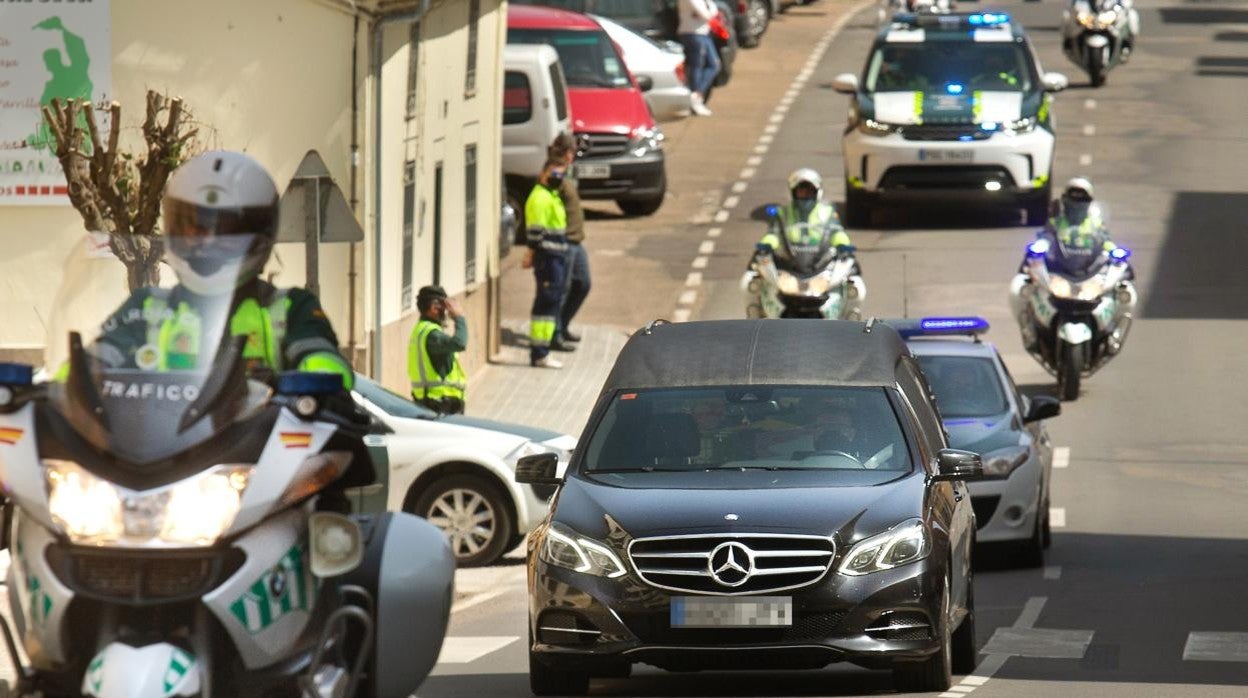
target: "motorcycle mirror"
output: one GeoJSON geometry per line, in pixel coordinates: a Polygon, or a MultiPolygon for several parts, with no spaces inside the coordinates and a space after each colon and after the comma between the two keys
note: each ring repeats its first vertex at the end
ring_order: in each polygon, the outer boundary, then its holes
{"type": "Polygon", "coordinates": [[[1054,72],[1045,72],[1041,80],[1044,90],[1051,93],[1059,92],[1068,88],[1069,82],[1066,76],[1060,73],[1054,72]]]}

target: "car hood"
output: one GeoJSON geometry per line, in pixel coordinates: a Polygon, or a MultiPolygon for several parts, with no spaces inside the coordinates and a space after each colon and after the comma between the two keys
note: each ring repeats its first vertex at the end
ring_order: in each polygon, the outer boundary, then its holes
{"type": "Polygon", "coordinates": [[[1024,115],[1024,93],[1013,91],[988,91],[956,95],[927,92],[891,91],[873,93],[874,120],[891,124],[963,124],[988,122],[1005,123],[1018,120],[1024,115]]]}
{"type": "MultiPolygon", "coordinates": [[[[557,500],[555,520],[593,537],[607,535],[607,516],[633,538],[700,533],[753,532],[837,536],[843,543],[882,531],[905,519],[922,516],[924,489],[923,475],[915,472],[887,484],[864,486],[799,487],[778,489],[761,486],[744,489],[692,489],[621,487],[601,484],[577,477],[568,479],[557,500]],[[725,518],[735,513],[735,521],[725,518]]],[[[733,473],[743,478],[742,486],[775,477],[776,473],[733,473]]]]}
{"type": "Polygon", "coordinates": [[[528,440],[540,443],[559,438],[566,435],[554,431],[523,425],[461,415],[448,415],[440,418],[441,422],[497,432],[523,437],[528,440]]]}
{"type": "Polygon", "coordinates": [[[1007,412],[995,416],[954,419],[947,419],[943,421],[951,447],[985,454],[998,449],[1019,445],[1023,442],[1022,431],[1015,428],[1011,413],[1007,412]]]}
{"type": "Polygon", "coordinates": [[[573,130],[577,132],[630,134],[639,127],[653,127],[654,124],[647,107],[639,92],[632,88],[590,88],[577,87],[569,89],[573,120],[573,130]]]}

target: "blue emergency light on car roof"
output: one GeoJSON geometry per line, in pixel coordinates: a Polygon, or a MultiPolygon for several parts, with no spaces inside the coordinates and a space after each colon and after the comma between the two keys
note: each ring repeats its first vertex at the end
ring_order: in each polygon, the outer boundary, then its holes
{"type": "Polygon", "coordinates": [[[1010,19],[1009,15],[1004,13],[978,13],[967,16],[967,22],[974,26],[992,26],[1009,23],[1010,19]]]}
{"type": "Polygon", "coordinates": [[[919,319],[887,320],[887,324],[891,325],[905,339],[946,336],[970,336],[975,337],[988,331],[990,326],[986,319],[976,316],[927,317],[919,319]]]}

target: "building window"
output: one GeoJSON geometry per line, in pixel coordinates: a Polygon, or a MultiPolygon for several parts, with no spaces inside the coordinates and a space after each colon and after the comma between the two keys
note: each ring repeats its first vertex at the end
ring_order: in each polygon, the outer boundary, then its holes
{"type": "Polygon", "coordinates": [[[419,63],[419,55],[421,22],[412,22],[409,29],[409,58],[407,80],[406,118],[410,120],[416,118],[416,109],[419,63]]]}
{"type": "Polygon", "coordinates": [[[402,261],[402,309],[410,309],[413,302],[412,286],[414,257],[415,167],[414,161],[407,161],[404,166],[403,210],[402,233],[403,246],[402,261]]]}
{"type": "Polygon", "coordinates": [[[468,49],[465,77],[465,98],[474,96],[476,91],[476,73],[477,61],[478,27],[480,15],[480,0],[468,0],[468,49]]]}
{"type": "Polygon", "coordinates": [[[475,144],[465,146],[465,209],[466,243],[465,257],[466,261],[466,285],[475,284],[476,276],[477,221],[477,148],[475,144]]]}

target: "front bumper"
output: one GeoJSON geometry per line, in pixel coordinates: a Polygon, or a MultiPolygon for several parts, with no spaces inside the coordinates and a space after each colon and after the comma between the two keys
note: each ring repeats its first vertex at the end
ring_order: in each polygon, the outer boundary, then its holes
{"type": "Polygon", "coordinates": [[[591,178],[577,175],[578,194],[584,199],[643,199],[661,196],[665,190],[665,157],[661,150],[638,157],[629,152],[607,157],[583,157],[576,161],[577,168],[604,165],[609,166],[609,175],[604,178],[591,178]]]}
{"type": "Polygon", "coordinates": [[[1034,453],[1026,461],[1012,472],[1008,478],[996,480],[980,480],[968,483],[977,522],[976,542],[985,543],[1028,540],[1032,535],[1042,499],[1040,495],[1043,484],[1041,463],[1034,453]]]}
{"type": "Polygon", "coordinates": [[[623,664],[644,663],[675,671],[710,669],[810,669],[845,660],[874,670],[888,668],[897,660],[918,660],[939,651],[940,638],[932,629],[939,614],[940,591],[946,571],[930,557],[913,564],[860,577],[843,576],[833,569],[812,585],[772,595],[790,595],[793,603],[793,625],[784,627],[720,628],[684,628],[671,626],[671,598],[680,594],[657,589],[642,582],[631,573],[613,580],[554,567],[534,557],[530,562],[530,620],[535,658],[550,666],[605,673],[623,664]],[[887,630],[894,623],[927,627],[887,630]]]}
{"type": "Polygon", "coordinates": [[[1023,194],[1041,191],[1048,181],[1052,166],[1055,139],[1052,133],[1042,127],[1036,127],[1032,132],[1020,135],[994,134],[987,139],[974,141],[908,140],[900,133],[878,136],[865,135],[856,129],[848,131],[843,138],[847,187],[875,194],[901,194],[905,195],[944,194],[951,192],[979,193],[992,195],[1023,194]],[[988,182],[997,182],[998,188],[988,182]]]}

